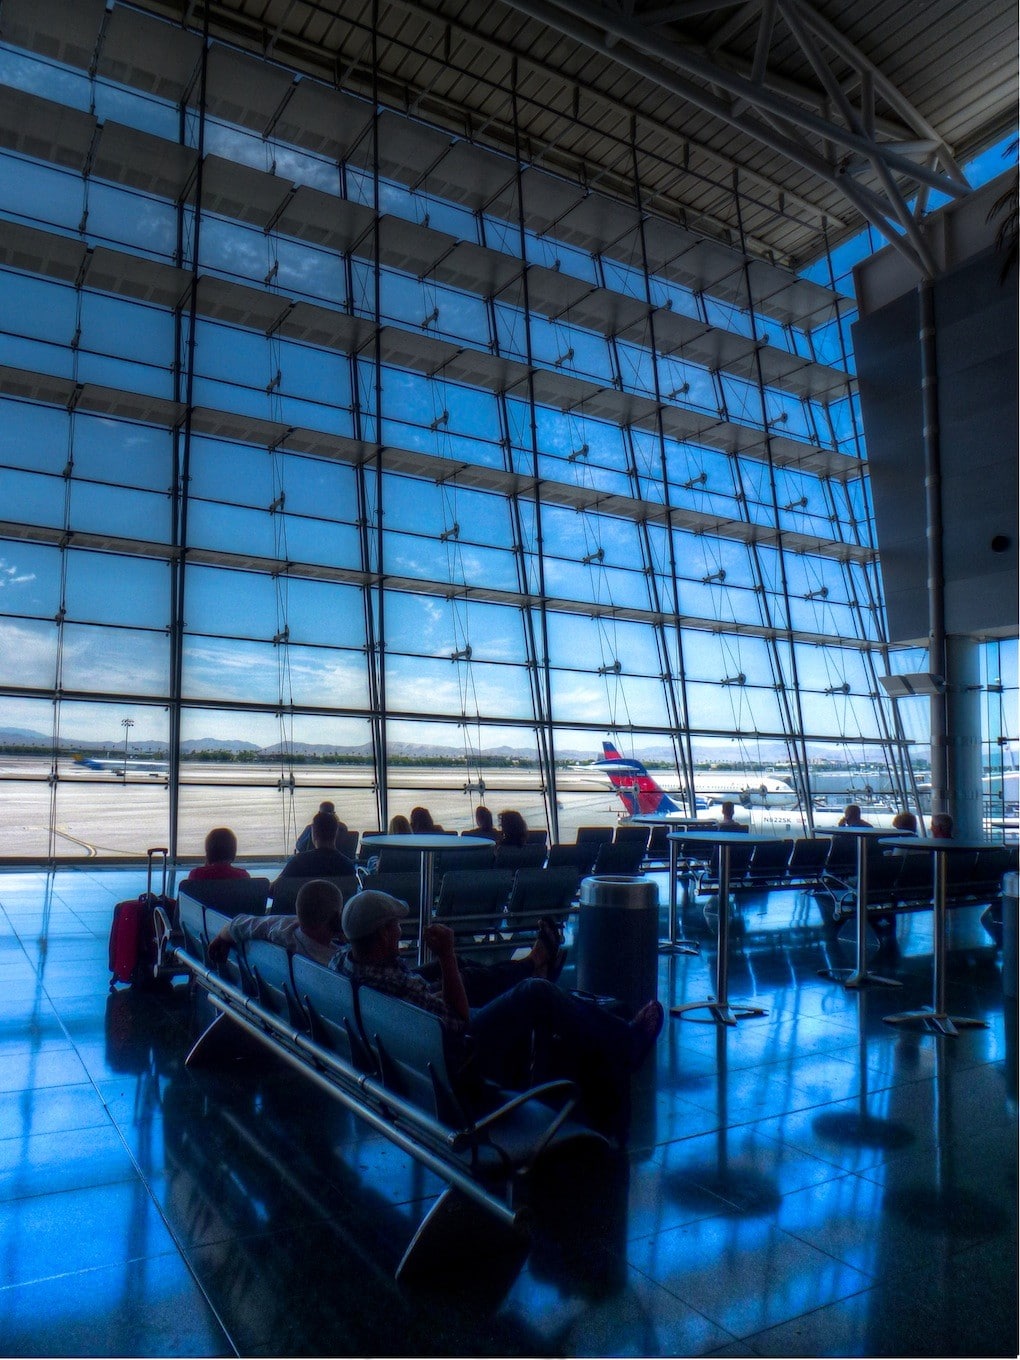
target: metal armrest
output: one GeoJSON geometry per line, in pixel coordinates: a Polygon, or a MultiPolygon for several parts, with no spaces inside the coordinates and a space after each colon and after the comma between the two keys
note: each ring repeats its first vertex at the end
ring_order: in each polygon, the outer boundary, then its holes
{"type": "Polygon", "coordinates": [[[560,1110],[550,1110],[551,1116],[550,1122],[531,1151],[529,1161],[539,1155],[549,1143],[572,1112],[577,1103],[578,1091],[575,1083],[567,1079],[555,1079],[518,1094],[468,1127],[450,1135],[449,1144],[456,1152],[477,1147],[480,1142],[487,1141],[489,1131],[517,1110],[532,1102],[554,1094],[565,1096],[560,1110]]]}

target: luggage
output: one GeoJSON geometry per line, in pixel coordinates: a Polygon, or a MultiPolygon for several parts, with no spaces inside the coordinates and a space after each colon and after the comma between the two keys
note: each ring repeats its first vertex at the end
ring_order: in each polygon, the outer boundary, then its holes
{"type": "Polygon", "coordinates": [[[166,848],[157,847],[147,850],[148,864],[146,891],[138,898],[124,901],[115,905],[109,943],[110,991],[120,982],[139,985],[154,981],[158,975],[154,914],[158,905],[172,922],[176,923],[176,902],[167,896],[168,852],[166,848]],[[162,856],[162,885],[159,895],[153,894],[153,871],[155,856],[162,856]]]}

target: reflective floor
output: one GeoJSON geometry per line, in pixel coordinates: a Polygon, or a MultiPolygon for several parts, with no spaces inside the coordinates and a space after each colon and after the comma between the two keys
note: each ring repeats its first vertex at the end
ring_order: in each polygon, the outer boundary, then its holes
{"type": "MultiPolygon", "coordinates": [[[[727,1029],[689,1019],[669,1019],[654,1059],[635,1081],[633,1134],[627,1159],[551,1166],[535,1193],[535,1231],[526,1257],[438,1267],[429,1286],[396,1286],[392,1273],[439,1182],[285,1071],[185,1072],[190,1009],[183,982],[159,996],[107,992],[107,939],[113,903],[140,890],[143,876],[127,870],[0,873],[0,1345],[3,1355],[553,1355],[1012,1356],[1017,1354],[1017,1034],[1015,1002],[1003,1003],[999,956],[973,908],[950,915],[949,1009],[989,1022],[949,1039],[883,1024],[883,1015],[931,1002],[931,917],[904,916],[872,965],[904,986],[849,992],[817,971],[854,962],[853,922],[837,934],[818,899],[791,891],[738,899],[731,943],[730,997],[753,998],[769,1013],[727,1029]]],[[[704,897],[684,904],[684,931],[703,942],[702,956],[661,957],[659,998],[672,1004],[709,995],[714,966],[715,902],[704,897]]]]}

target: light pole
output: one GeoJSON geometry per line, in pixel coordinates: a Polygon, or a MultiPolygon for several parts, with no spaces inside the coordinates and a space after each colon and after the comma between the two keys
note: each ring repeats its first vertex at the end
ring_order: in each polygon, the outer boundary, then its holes
{"type": "Polygon", "coordinates": [[[120,723],[125,728],[124,747],[124,765],[123,772],[126,779],[127,762],[128,758],[128,746],[130,729],[134,726],[134,720],[130,718],[123,718],[120,723]]]}

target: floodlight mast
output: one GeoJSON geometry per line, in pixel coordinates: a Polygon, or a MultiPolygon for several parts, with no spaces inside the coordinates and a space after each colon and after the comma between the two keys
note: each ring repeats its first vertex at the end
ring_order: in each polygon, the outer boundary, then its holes
{"type": "Polygon", "coordinates": [[[733,11],[732,0],[691,0],[639,14],[624,14],[607,0],[505,0],[509,5],[657,84],[741,131],[839,190],[852,206],[907,259],[921,278],[934,277],[939,268],[919,224],[931,189],[957,199],[971,191],[947,143],[869,59],[804,0],[751,0],[740,9],[749,22],[757,8],[759,24],[753,61],[715,59],[702,44],[686,44],[664,26],[713,11],[733,11]],[[770,52],[778,21],[806,57],[819,83],[818,89],[795,87],[789,78],[769,69],[770,52]],[[833,56],[853,69],[852,81],[841,78],[830,61],[833,56]],[[867,186],[856,178],[866,168],[878,183],[867,186]],[[894,116],[879,117],[875,104],[879,98],[894,116]]]}

